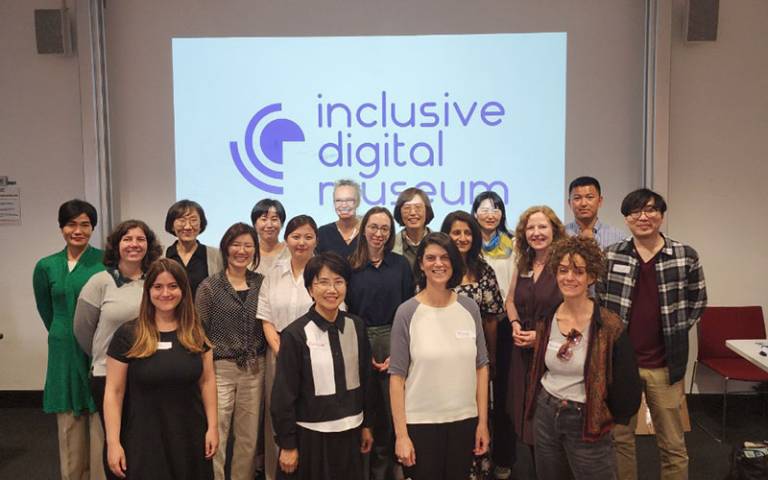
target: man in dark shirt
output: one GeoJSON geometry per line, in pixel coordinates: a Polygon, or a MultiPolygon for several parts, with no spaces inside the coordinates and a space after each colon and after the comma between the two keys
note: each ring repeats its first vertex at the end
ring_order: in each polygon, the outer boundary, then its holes
{"type": "MultiPolygon", "coordinates": [[[[688,356],[688,331],[699,319],[706,305],[706,293],[704,277],[697,253],[694,249],[664,236],[660,232],[667,206],[662,196],[648,189],[639,189],[626,196],[620,209],[633,238],[611,245],[606,251],[608,265],[607,274],[597,286],[597,292],[602,304],[619,315],[628,326],[629,336],[634,348],[648,406],[654,425],[661,464],[661,479],[688,479],[688,457],[684,439],[681,406],[684,395],[683,385],[688,356]]],[[[628,426],[616,425],[613,433],[620,479],[635,479],[637,475],[634,432],[638,421],[636,414],[628,426]]]]}

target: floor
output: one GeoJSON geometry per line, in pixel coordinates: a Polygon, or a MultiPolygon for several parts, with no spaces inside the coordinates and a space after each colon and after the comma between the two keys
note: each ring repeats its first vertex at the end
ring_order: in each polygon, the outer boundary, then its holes
{"type": "MultiPolygon", "coordinates": [[[[690,459],[690,479],[724,478],[729,469],[729,459],[733,446],[746,440],[768,440],[768,421],[766,401],[753,396],[729,397],[727,441],[721,443],[713,438],[704,428],[720,436],[721,401],[719,396],[695,396],[689,398],[690,413],[694,423],[691,431],[685,435],[690,459]]],[[[58,454],[55,416],[43,414],[38,408],[16,407],[0,408],[0,479],[49,480],[58,479],[58,454]]],[[[639,479],[659,479],[658,459],[653,436],[638,437],[638,461],[639,479]]],[[[520,446],[519,451],[520,459],[515,468],[515,477],[519,479],[535,479],[527,449],[520,446]]]]}

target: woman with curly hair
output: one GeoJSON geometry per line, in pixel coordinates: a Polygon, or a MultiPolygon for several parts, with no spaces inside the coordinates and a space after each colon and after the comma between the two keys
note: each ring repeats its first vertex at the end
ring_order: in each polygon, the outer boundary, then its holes
{"type": "Polygon", "coordinates": [[[531,386],[526,397],[526,419],[533,422],[536,431],[535,458],[537,477],[543,480],[567,478],[611,480],[615,478],[616,463],[611,434],[614,423],[627,424],[640,405],[640,381],[632,347],[622,321],[614,312],[600,307],[589,295],[589,287],[604,273],[605,265],[601,248],[593,239],[570,237],[557,242],[551,249],[548,267],[555,275],[557,287],[564,300],[537,325],[531,376],[531,386]]]}
{"type": "Polygon", "coordinates": [[[153,263],[146,275],[138,318],[122,325],[115,333],[108,349],[107,376],[104,404],[109,469],[119,478],[159,478],[193,480],[209,480],[213,478],[212,458],[218,446],[216,384],[211,347],[194,307],[190,284],[184,267],[174,260],[163,258],[153,263]],[[124,428],[120,419],[126,419],[124,428]],[[126,395],[131,401],[124,402],[126,395]]]}
{"type": "Polygon", "coordinates": [[[529,368],[532,356],[532,349],[536,339],[536,323],[548,312],[562,301],[553,273],[546,266],[549,260],[552,243],[565,237],[564,225],[549,206],[532,206],[522,213],[515,230],[516,272],[513,276],[506,302],[507,315],[512,327],[514,345],[512,350],[508,385],[507,410],[513,420],[516,434],[525,444],[533,445],[533,432],[530,423],[524,420],[524,406],[528,383],[529,368]]]}
{"type": "MultiPolygon", "coordinates": [[[[162,250],[154,232],[142,220],[128,220],[119,224],[107,238],[104,256],[104,263],[106,270],[92,276],[82,289],[76,306],[73,325],[75,336],[80,346],[91,358],[91,391],[103,423],[103,401],[106,382],[106,365],[107,349],[115,331],[123,324],[138,317],[144,282],[144,275],[153,261],[160,257],[162,250]]],[[[114,478],[106,467],[105,471],[108,478],[114,478]]]]}

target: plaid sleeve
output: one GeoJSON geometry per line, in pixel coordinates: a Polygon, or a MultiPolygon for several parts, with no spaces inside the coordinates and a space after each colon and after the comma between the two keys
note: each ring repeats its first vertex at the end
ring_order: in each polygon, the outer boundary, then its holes
{"type": "Polygon", "coordinates": [[[689,247],[689,257],[692,261],[688,270],[687,275],[686,297],[688,310],[687,315],[688,324],[689,328],[695,324],[700,319],[707,304],[707,296],[703,269],[700,263],[698,255],[694,250],[689,247]]]}

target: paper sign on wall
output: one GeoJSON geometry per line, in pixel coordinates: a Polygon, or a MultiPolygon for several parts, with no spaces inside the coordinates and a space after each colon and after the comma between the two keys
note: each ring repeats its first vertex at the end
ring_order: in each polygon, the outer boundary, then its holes
{"type": "Polygon", "coordinates": [[[20,188],[16,186],[0,186],[0,225],[21,225],[21,211],[20,188]]]}

